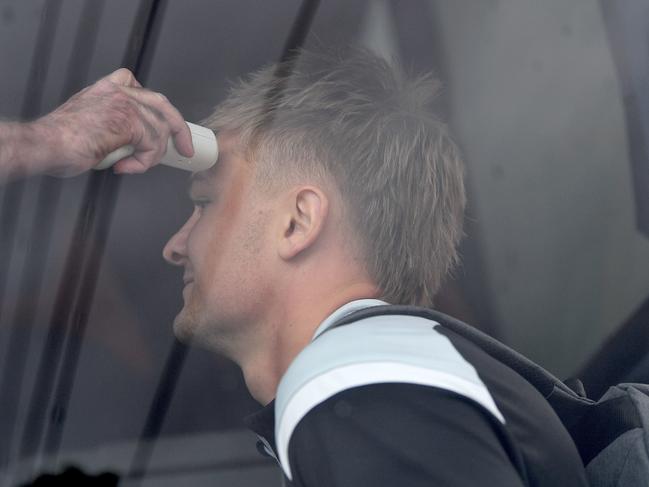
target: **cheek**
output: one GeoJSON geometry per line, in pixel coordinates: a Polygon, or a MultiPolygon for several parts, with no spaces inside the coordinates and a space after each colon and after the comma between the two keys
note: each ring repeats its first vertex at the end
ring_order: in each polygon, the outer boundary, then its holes
{"type": "Polygon", "coordinates": [[[214,261],[211,255],[217,251],[215,247],[218,243],[214,226],[205,221],[199,220],[190,233],[187,240],[187,250],[188,258],[192,268],[191,270],[197,280],[211,268],[210,261],[214,261]]]}
{"type": "Polygon", "coordinates": [[[196,281],[201,290],[208,293],[218,279],[222,278],[227,271],[227,265],[233,263],[237,240],[234,231],[233,219],[221,219],[211,218],[209,213],[198,221],[188,239],[188,255],[196,281]]]}

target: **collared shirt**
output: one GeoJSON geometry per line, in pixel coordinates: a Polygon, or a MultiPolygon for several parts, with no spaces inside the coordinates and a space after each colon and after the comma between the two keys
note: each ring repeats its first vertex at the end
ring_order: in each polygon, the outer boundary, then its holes
{"type": "Polygon", "coordinates": [[[376,300],[362,300],[347,304],[336,311],[319,326],[312,342],[295,359],[280,382],[276,400],[248,419],[249,426],[263,439],[264,449],[277,459],[290,485],[297,487],[389,486],[470,485],[526,486],[586,485],[580,461],[570,438],[547,403],[529,383],[476,347],[426,319],[406,316],[377,316],[323,333],[345,315],[363,307],[386,304],[376,300]]]}

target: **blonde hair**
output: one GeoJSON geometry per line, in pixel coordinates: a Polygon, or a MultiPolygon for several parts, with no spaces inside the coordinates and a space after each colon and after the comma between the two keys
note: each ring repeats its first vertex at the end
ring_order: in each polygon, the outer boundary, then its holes
{"type": "Polygon", "coordinates": [[[228,97],[204,123],[213,129],[236,131],[241,145],[255,165],[259,180],[275,182],[306,176],[330,178],[340,191],[355,239],[360,245],[361,257],[368,273],[382,292],[382,298],[391,303],[431,305],[442,279],[458,260],[456,248],[461,237],[465,198],[462,161],[445,125],[434,116],[429,107],[438,90],[438,82],[429,74],[409,78],[395,65],[365,50],[354,49],[344,53],[299,51],[294,65],[279,64],[266,67],[234,85],[228,97]]]}

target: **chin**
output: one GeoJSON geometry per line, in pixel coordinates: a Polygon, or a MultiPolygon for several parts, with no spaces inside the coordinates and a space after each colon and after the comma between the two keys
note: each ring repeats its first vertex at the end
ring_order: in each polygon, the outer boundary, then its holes
{"type": "Polygon", "coordinates": [[[196,346],[214,352],[221,353],[221,347],[215,346],[210,339],[210,327],[203,316],[200,315],[192,310],[185,307],[176,317],[173,324],[173,331],[176,338],[182,343],[188,346],[196,346]]]}
{"type": "Polygon", "coordinates": [[[209,314],[207,310],[202,306],[192,306],[193,303],[186,304],[176,317],[173,323],[173,331],[176,338],[185,345],[192,346],[196,346],[215,353],[231,358],[231,349],[233,332],[231,327],[232,325],[209,314]]]}
{"type": "Polygon", "coordinates": [[[176,338],[183,343],[190,346],[196,340],[195,332],[197,325],[191,313],[184,307],[176,317],[173,324],[173,331],[176,338]]]}

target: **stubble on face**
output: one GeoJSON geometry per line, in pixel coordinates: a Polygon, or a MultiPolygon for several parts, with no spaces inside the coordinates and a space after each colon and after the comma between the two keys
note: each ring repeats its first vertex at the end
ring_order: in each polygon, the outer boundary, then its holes
{"type": "Polygon", "coordinates": [[[233,358],[233,351],[245,347],[256,321],[260,318],[257,314],[268,294],[264,288],[265,279],[262,260],[268,216],[255,188],[250,171],[240,168],[222,179],[230,186],[220,189],[218,205],[202,216],[207,220],[196,223],[202,227],[194,229],[199,235],[190,237],[188,270],[195,279],[183,290],[185,305],[174,321],[174,332],[181,341],[199,345],[233,358]],[[200,255],[200,259],[191,259],[196,254],[200,255]],[[199,242],[201,250],[197,252],[199,242]],[[196,243],[190,240],[196,238],[196,243]]]}
{"type": "Polygon", "coordinates": [[[188,284],[184,292],[185,305],[174,321],[174,333],[184,343],[198,345],[233,358],[234,351],[244,348],[255,328],[263,319],[264,303],[270,300],[267,276],[263,275],[263,263],[259,260],[263,253],[264,239],[267,227],[266,215],[262,212],[257,212],[254,216],[246,222],[243,228],[227,237],[216,234],[212,236],[211,252],[205,262],[205,270],[209,269],[205,279],[196,279],[188,284]],[[224,254],[218,252],[225,240],[236,246],[236,252],[224,254]],[[220,265],[227,259],[227,266],[220,265]]]}
{"type": "Polygon", "coordinates": [[[183,307],[174,319],[173,326],[174,335],[183,343],[187,345],[192,345],[194,340],[195,331],[201,327],[200,312],[199,314],[200,307],[198,303],[200,291],[197,287],[196,281],[186,285],[183,291],[183,297],[185,301],[183,307]]]}

